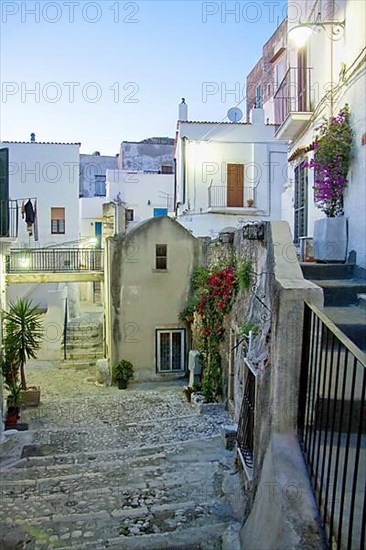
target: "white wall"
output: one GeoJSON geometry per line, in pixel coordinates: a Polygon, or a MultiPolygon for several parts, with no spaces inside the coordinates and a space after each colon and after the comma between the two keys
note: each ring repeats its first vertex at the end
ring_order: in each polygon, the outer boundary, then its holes
{"type": "Polygon", "coordinates": [[[26,230],[25,220],[19,219],[19,233],[17,246],[29,246],[33,247],[78,240],[78,208],[79,186],[79,144],[8,143],[3,141],[0,145],[9,149],[9,198],[26,200],[33,197],[37,198],[38,229],[39,241],[34,241],[34,235],[30,238],[26,230]],[[51,233],[51,207],[65,207],[65,234],[56,235],[51,233]]]}
{"type": "Polygon", "coordinates": [[[102,222],[102,211],[103,205],[106,201],[106,197],[91,197],[87,198],[79,198],[79,208],[80,230],[80,238],[83,239],[87,237],[93,238],[95,235],[95,222],[102,222]]]}
{"type": "Polygon", "coordinates": [[[193,231],[196,236],[213,235],[227,225],[237,226],[238,216],[247,219],[281,219],[281,195],[287,176],[286,172],[287,160],[287,145],[274,139],[275,126],[264,124],[264,111],[256,108],[252,113],[252,124],[198,123],[179,122],[178,137],[176,150],[177,166],[177,199],[180,203],[178,220],[193,231]],[[209,209],[209,186],[221,188],[224,196],[227,179],[227,163],[244,163],[244,199],[248,188],[254,188],[256,211],[249,209],[244,201],[244,208],[226,209],[225,215],[216,213],[209,209]],[[185,179],[185,198],[182,186],[185,179]]]}
{"type": "Polygon", "coordinates": [[[128,225],[131,227],[144,220],[153,217],[154,208],[163,208],[172,207],[174,190],[174,174],[157,174],[135,173],[119,170],[107,170],[107,195],[104,202],[111,202],[120,199],[126,203],[126,209],[134,209],[134,222],[128,225]],[[169,195],[169,204],[168,206],[167,195],[169,195]]]}
{"type": "MultiPolygon", "coordinates": [[[[351,122],[355,133],[352,164],[350,169],[348,187],[345,192],[344,211],[349,223],[349,250],[357,251],[357,264],[366,268],[366,217],[365,213],[366,197],[365,175],[366,171],[366,145],[361,146],[361,136],[365,132],[366,108],[365,96],[366,82],[366,69],[363,49],[365,44],[366,2],[355,0],[340,0],[334,3],[334,14],[326,12],[331,4],[327,2],[322,3],[322,19],[345,20],[345,30],[340,35],[340,39],[333,41],[333,67],[331,63],[331,47],[330,30],[314,32],[307,43],[308,59],[308,67],[312,68],[311,72],[312,76],[313,119],[306,129],[291,145],[291,154],[296,148],[310,145],[316,136],[316,129],[324,117],[328,118],[332,115],[336,115],[343,106],[348,102],[351,114],[351,122]],[[332,81],[334,93],[333,110],[330,98],[325,97],[332,81]]],[[[292,186],[283,197],[283,216],[293,228],[294,168],[303,159],[299,158],[289,165],[289,181],[292,181],[292,186]]],[[[313,225],[315,220],[325,216],[314,204],[313,185],[314,177],[313,170],[309,170],[308,201],[308,235],[313,236],[313,225]]],[[[307,2],[303,7],[302,20],[313,20],[310,10],[315,2],[307,2]]],[[[289,66],[296,66],[297,49],[289,47],[289,66]]],[[[298,23],[294,20],[289,24],[289,28],[298,23]]]]}

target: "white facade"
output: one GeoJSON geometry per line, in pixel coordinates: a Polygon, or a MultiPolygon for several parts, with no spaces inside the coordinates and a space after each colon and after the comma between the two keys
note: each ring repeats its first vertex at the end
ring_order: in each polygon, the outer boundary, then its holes
{"type": "Polygon", "coordinates": [[[119,170],[107,170],[106,193],[105,202],[124,202],[127,210],[130,211],[131,220],[128,224],[129,229],[133,227],[142,221],[158,215],[171,213],[173,209],[174,183],[174,174],[163,174],[135,172],[130,172],[119,170]]]}
{"type": "MultiPolygon", "coordinates": [[[[293,160],[289,165],[289,185],[282,197],[283,216],[294,231],[295,219],[294,205],[296,178],[295,171],[305,158],[311,158],[313,153],[296,154],[297,150],[301,151],[312,143],[316,137],[319,124],[326,118],[337,115],[344,105],[348,102],[354,134],[353,159],[344,198],[344,213],[348,220],[349,239],[347,252],[356,251],[357,257],[356,261],[359,266],[366,268],[366,184],[365,180],[366,166],[366,140],[365,136],[366,104],[365,93],[366,83],[365,33],[366,3],[358,0],[339,0],[332,6],[332,2],[306,1],[302,6],[301,21],[345,21],[344,29],[333,27],[339,34],[333,34],[330,26],[317,26],[304,47],[308,78],[307,83],[309,98],[306,113],[296,112],[305,108],[296,109],[297,98],[293,97],[293,110],[280,127],[277,134],[281,139],[290,139],[290,156],[293,160]]],[[[307,210],[305,224],[302,230],[304,235],[313,236],[314,221],[326,216],[315,206],[313,192],[314,170],[307,170],[306,203],[307,210]]],[[[289,39],[288,63],[289,67],[297,67],[298,59],[298,52],[289,39]]],[[[292,18],[289,30],[298,23],[292,18]]],[[[291,90],[297,90],[294,85],[291,90]]]]}
{"type": "Polygon", "coordinates": [[[39,247],[76,241],[78,237],[79,164],[79,144],[65,144],[26,142],[22,143],[14,142],[1,142],[0,147],[9,149],[9,198],[18,201],[19,215],[19,232],[16,247],[39,247]],[[35,240],[36,234],[34,226],[32,230],[32,236],[29,235],[25,221],[21,216],[22,205],[27,203],[29,198],[36,209],[38,229],[38,240],[35,240]],[[51,227],[51,208],[64,209],[58,211],[60,217],[64,211],[64,224],[55,229],[65,232],[54,233],[55,227],[51,227]]]}
{"type": "Polygon", "coordinates": [[[277,141],[274,136],[276,126],[264,124],[264,113],[262,109],[252,109],[250,123],[178,122],[176,154],[177,170],[177,180],[176,199],[179,204],[178,213],[178,221],[197,236],[216,236],[221,229],[228,226],[237,226],[243,221],[281,219],[281,196],[286,178],[287,145],[277,141]],[[240,196],[237,201],[229,198],[228,171],[233,169],[228,165],[244,165],[240,169],[241,187],[239,191],[240,196]]]}

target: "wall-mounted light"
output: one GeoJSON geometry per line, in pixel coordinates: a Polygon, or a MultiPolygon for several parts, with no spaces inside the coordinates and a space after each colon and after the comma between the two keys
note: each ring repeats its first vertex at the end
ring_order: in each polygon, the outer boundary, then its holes
{"type": "Polygon", "coordinates": [[[151,205],[151,201],[149,199],[147,202],[148,207],[149,206],[151,205]]]}
{"type": "Polygon", "coordinates": [[[345,25],[345,21],[322,21],[318,22],[301,22],[297,25],[291,28],[288,33],[288,39],[298,48],[302,48],[306,43],[315,29],[322,29],[326,31],[330,30],[329,38],[336,40],[342,37],[345,25]]]}
{"type": "Polygon", "coordinates": [[[30,263],[30,258],[25,257],[21,257],[19,261],[20,265],[21,268],[26,269],[29,267],[30,263]]]}

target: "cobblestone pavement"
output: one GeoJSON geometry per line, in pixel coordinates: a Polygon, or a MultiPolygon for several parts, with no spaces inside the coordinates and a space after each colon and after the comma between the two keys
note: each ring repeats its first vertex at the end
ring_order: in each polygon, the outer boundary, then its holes
{"type": "Polygon", "coordinates": [[[96,386],[92,375],[86,371],[61,371],[54,362],[36,362],[27,366],[27,385],[41,385],[41,407],[22,411],[22,421],[29,422],[29,431],[7,436],[1,468],[1,549],[81,548],[90,549],[118,548],[122,549],[178,549],[234,550],[239,547],[237,537],[243,504],[238,475],[235,470],[233,453],[224,449],[220,436],[221,426],[231,420],[220,407],[202,415],[185,401],[182,391],[183,382],[132,385],[126,390],[96,386]]]}

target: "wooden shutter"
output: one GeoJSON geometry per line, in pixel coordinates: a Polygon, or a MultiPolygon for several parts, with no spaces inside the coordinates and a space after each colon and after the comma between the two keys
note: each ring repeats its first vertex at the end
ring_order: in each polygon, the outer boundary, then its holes
{"type": "Polygon", "coordinates": [[[243,207],[244,201],[244,164],[227,164],[227,207],[243,207]]]}
{"type": "Polygon", "coordinates": [[[51,210],[51,219],[54,220],[65,220],[65,208],[63,207],[52,207],[51,210]]]}

